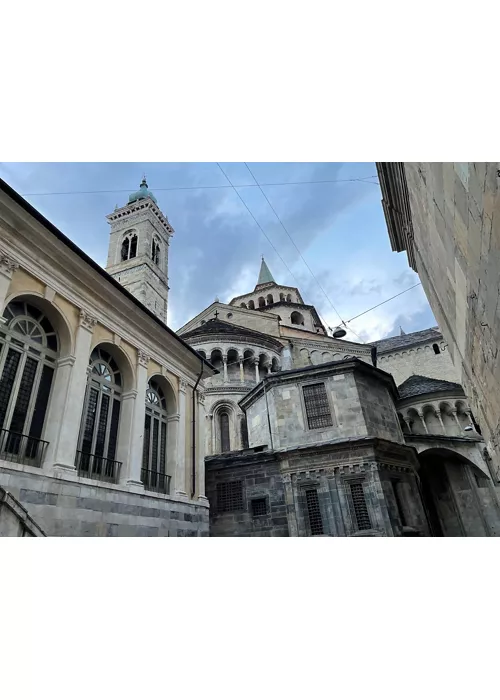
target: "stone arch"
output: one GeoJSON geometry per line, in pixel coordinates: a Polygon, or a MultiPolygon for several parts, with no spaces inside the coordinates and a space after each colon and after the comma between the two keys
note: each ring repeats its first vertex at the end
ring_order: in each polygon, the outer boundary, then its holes
{"type": "Polygon", "coordinates": [[[262,296],[257,299],[259,309],[264,308],[265,306],[265,300],[263,296],[262,296]]]}
{"type": "Polygon", "coordinates": [[[292,302],[292,298],[291,294],[287,294],[286,299],[287,302],[292,302]]]}
{"type": "Polygon", "coordinates": [[[422,435],[426,434],[425,426],[416,409],[410,408],[407,413],[407,421],[410,428],[412,434],[422,435]]]}
{"type": "Polygon", "coordinates": [[[247,304],[244,302],[243,301],[240,305],[241,308],[245,308],[245,309],[247,308],[247,304]]]}
{"type": "Polygon", "coordinates": [[[323,352],[322,355],[322,362],[324,363],[331,362],[333,359],[333,357],[331,353],[329,352],[323,352]]]}
{"type": "Polygon", "coordinates": [[[275,357],[273,357],[271,363],[271,370],[274,374],[275,373],[280,371],[279,360],[275,357]]]}
{"type": "Polygon", "coordinates": [[[422,410],[423,418],[429,434],[442,434],[443,430],[440,422],[436,414],[436,407],[430,404],[426,404],[422,410]]]}
{"type": "Polygon", "coordinates": [[[70,323],[63,311],[58,307],[56,303],[49,301],[37,293],[31,292],[22,292],[11,295],[6,299],[5,308],[12,302],[27,303],[39,309],[42,313],[46,315],[57,333],[59,341],[59,352],[61,358],[73,354],[74,342],[74,333],[70,323]]]}
{"type": "Polygon", "coordinates": [[[121,347],[110,341],[103,340],[93,344],[91,348],[91,355],[94,350],[100,347],[111,355],[117,363],[123,376],[123,392],[135,389],[135,372],[132,364],[128,356],[121,347]]]}
{"type": "Polygon", "coordinates": [[[240,375],[239,360],[240,354],[239,350],[231,346],[227,351],[227,370],[228,380],[234,383],[235,382],[240,383],[240,375]]]}
{"type": "Polygon", "coordinates": [[[225,399],[220,399],[213,404],[212,409],[213,432],[212,439],[212,454],[220,454],[240,449],[240,434],[238,417],[240,412],[232,401],[225,399]],[[227,422],[224,417],[227,416],[227,422]]]}
{"type": "Polygon", "coordinates": [[[280,293],[279,297],[280,301],[284,302],[286,299],[285,300],[285,295],[282,293],[280,293]]]}
{"type": "Polygon", "coordinates": [[[459,435],[461,431],[459,426],[453,414],[453,408],[448,401],[443,401],[439,403],[439,407],[441,418],[446,435],[459,435]]]}
{"type": "Polygon", "coordinates": [[[255,372],[254,365],[255,353],[253,349],[245,348],[243,354],[243,362],[244,376],[244,380],[248,382],[255,382],[255,372]]]}
{"type": "Polygon", "coordinates": [[[200,355],[205,359],[207,359],[206,351],[202,349],[197,349],[195,348],[199,355],[200,355]]]}
{"type": "Polygon", "coordinates": [[[161,387],[165,396],[168,416],[177,414],[177,397],[176,392],[172,384],[168,378],[154,371],[148,378],[148,383],[152,380],[158,383],[161,387]]]}
{"type": "Polygon", "coordinates": [[[404,434],[410,434],[411,432],[409,427],[404,418],[402,414],[398,412],[397,414],[400,426],[403,433],[404,434]]]}
{"type": "Polygon", "coordinates": [[[299,325],[304,325],[304,319],[303,315],[299,312],[297,311],[293,311],[290,316],[290,320],[292,324],[299,325]]]}
{"type": "Polygon", "coordinates": [[[270,305],[274,303],[274,299],[272,294],[268,294],[266,298],[267,305],[270,305]]]}
{"type": "Polygon", "coordinates": [[[248,309],[254,310],[255,308],[255,302],[253,300],[249,300],[248,303],[248,309]]]}
{"type": "Polygon", "coordinates": [[[471,426],[471,420],[469,414],[469,410],[466,403],[462,400],[455,401],[456,416],[462,432],[466,427],[471,426]]]}
{"type": "Polygon", "coordinates": [[[310,354],[311,363],[314,365],[320,364],[321,362],[321,356],[318,350],[312,350],[310,354]]]}
{"type": "Polygon", "coordinates": [[[500,527],[497,509],[490,509],[491,496],[490,491],[492,483],[486,473],[469,459],[449,448],[433,448],[421,451],[418,455],[419,466],[418,471],[422,495],[432,535],[441,537],[490,536],[500,533],[500,527]]]}
{"type": "Polygon", "coordinates": [[[271,359],[267,353],[261,352],[259,355],[259,373],[261,378],[267,374],[268,374],[271,363],[271,359]]]}
{"type": "Polygon", "coordinates": [[[299,352],[300,354],[301,362],[305,365],[309,365],[311,364],[311,360],[309,350],[306,348],[301,348],[299,352]]]}
{"type": "Polygon", "coordinates": [[[432,346],[433,352],[437,355],[441,353],[441,349],[440,349],[438,344],[436,343],[435,342],[432,346]]]}

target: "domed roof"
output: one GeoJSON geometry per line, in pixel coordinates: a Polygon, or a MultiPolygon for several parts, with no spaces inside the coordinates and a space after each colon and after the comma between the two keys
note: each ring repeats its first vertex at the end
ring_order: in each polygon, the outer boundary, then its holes
{"type": "Polygon", "coordinates": [[[155,197],[149,189],[146,181],[145,176],[140,185],[140,189],[134,193],[129,196],[129,203],[131,203],[149,197],[157,204],[157,201],[155,197]]]}

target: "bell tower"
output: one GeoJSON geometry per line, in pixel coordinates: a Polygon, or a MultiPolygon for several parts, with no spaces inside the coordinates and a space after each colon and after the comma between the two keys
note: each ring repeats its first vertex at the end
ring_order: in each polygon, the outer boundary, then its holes
{"type": "Polygon", "coordinates": [[[144,176],[138,191],[130,195],[127,205],[118,208],[106,218],[111,227],[106,270],[132,294],[163,321],[167,323],[168,291],[168,253],[169,241],[174,232],[167,218],[159,209],[156,198],[149,189],[144,176]]]}

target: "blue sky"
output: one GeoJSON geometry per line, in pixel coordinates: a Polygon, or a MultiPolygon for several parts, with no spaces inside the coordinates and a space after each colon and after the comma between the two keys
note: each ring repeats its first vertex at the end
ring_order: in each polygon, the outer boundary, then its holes
{"type": "MultiPolygon", "coordinates": [[[[254,182],[244,163],[221,163],[224,170],[292,273],[285,267],[232,188],[213,187],[229,184],[216,163],[1,163],[0,176],[101,265],[106,263],[109,231],[105,216],[126,202],[128,193],[136,190],[144,172],[163,212],[175,229],[169,252],[169,325],[176,330],[218,297],[222,301],[252,290],[256,283],[262,253],[277,282],[299,287],[306,303],[314,304],[328,325],[337,325],[338,317],[280,225],[258,187],[243,187],[254,182]],[[202,187],[211,189],[161,190],[165,188],[202,187]],[[79,191],[94,194],[39,194],[79,191]]],[[[418,282],[418,276],[408,267],[406,254],[391,251],[381,204],[381,192],[374,177],[371,182],[265,185],[263,189],[312,271],[343,319],[347,320],[418,282]]],[[[365,342],[399,333],[399,325],[409,332],[436,325],[421,286],[352,322],[351,327],[365,342]]],[[[248,163],[258,183],[288,183],[361,178],[376,175],[375,163],[248,163]]],[[[348,339],[357,340],[356,336],[349,332],[348,339]]]]}

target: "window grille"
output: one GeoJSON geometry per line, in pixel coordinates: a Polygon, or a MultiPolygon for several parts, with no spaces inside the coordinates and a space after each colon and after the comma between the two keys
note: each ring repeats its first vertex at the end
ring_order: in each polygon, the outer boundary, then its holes
{"type": "Polygon", "coordinates": [[[309,489],[305,494],[311,535],[320,535],[324,534],[323,524],[319,502],[318,494],[316,489],[309,489]]]}
{"type": "Polygon", "coordinates": [[[327,427],[333,425],[326,389],[324,383],[309,385],[303,387],[303,393],[306,413],[309,429],[327,427]]]}
{"type": "Polygon", "coordinates": [[[267,503],[266,498],[257,498],[251,500],[251,504],[252,516],[255,517],[262,516],[267,514],[267,503]]]}
{"type": "Polygon", "coordinates": [[[351,483],[350,487],[353,506],[358,530],[364,530],[371,529],[371,524],[366,503],[364,491],[362,483],[351,483]]]}
{"type": "Polygon", "coordinates": [[[243,510],[243,485],[241,481],[231,481],[233,482],[217,483],[217,506],[218,512],[227,512],[243,510]]]}

